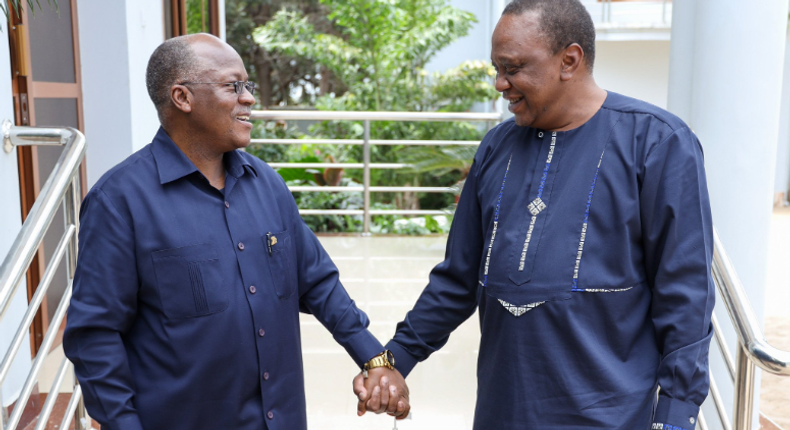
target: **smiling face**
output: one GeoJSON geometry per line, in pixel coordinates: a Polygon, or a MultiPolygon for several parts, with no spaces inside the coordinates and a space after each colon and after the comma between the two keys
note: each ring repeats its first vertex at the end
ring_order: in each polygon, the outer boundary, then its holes
{"type": "Polygon", "coordinates": [[[508,108],[515,116],[516,125],[527,126],[548,130],[561,128],[564,124],[563,111],[561,103],[564,90],[561,71],[563,65],[564,51],[553,54],[539,27],[540,12],[532,11],[517,15],[506,14],[501,17],[492,37],[492,62],[497,72],[496,81],[496,89],[510,102],[508,108]]]}
{"type": "MultiPolygon", "coordinates": [[[[250,142],[250,133],[253,127],[249,120],[251,106],[255,103],[255,99],[245,88],[241,94],[236,94],[233,85],[202,84],[187,84],[186,86],[193,95],[193,101],[189,117],[190,127],[197,139],[211,144],[211,148],[223,153],[248,146],[250,142]]],[[[192,49],[201,67],[194,82],[207,82],[230,83],[237,81],[247,81],[248,77],[242,60],[233,48],[217,39],[206,39],[192,42],[192,49]]]]}

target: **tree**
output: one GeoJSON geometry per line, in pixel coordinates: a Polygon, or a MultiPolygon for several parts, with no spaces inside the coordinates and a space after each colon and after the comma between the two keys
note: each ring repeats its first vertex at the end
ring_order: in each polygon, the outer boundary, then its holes
{"type": "Polygon", "coordinates": [[[306,93],[318,87],[320,94],[328,94],[334,91],[344,92],[341,84],[326,73],[321,73],[320,65],[308,59],[290,56],[268,50],[255,43],[252,38],[253,29],[266,24],[273,18],[275,12],[283,8],[297,12],[306,17],[311,24],[323,31],[332,32],[332,24],[327,18],[328,10],[316,0],[226,0],[225,5],[227,27],[226,32],[227,41],[241,56],[250,75],[250,80],[255,81],[259,90],[257,96],[259,104],[263,107],[294,104],[291,96],[292,92],[306,93]]]}
{"type": "MultiPolygon", "coordinates": [[[[481,61],[467,61],[443,73],[428,73],[424,67],[439,51],[467,33],[476,20],[474,15],[448,5],[446,0],[348,0],[343,2],[319,0],[320,4],[330,10],[328,17],[335,31],[327,32],[317,27],[309,16],[297,10],[285,8],[276,13],[270,21],[253,31],[253,39],[268,52],[312,62],[326,68],[348,90],[331,94],[321,93],[314,101],[314,106],[322,110],[449,111],[467,111],[477,102],[489,102],[499,96],[490,82],[494,72],[491,66],[481,61]]],[[[375,122],[370,133],[373,139],[438,139],[471,140],[480,139],[485,130],[478,125],[466,123],[375,122]]],[[[437,177],[428,173],[386,170],[372,171],[373,183],[451,186],[465,175],[462,161],[452,174],[437,177]]],[[[430,194],[422,196],[374,194],[374,204],[396,204],[398,208],[447,207],[452,203],[453,196],[430,194]]],[[[362,124],[347,122],[323,122],[313,126],[310,131],[316,137],[347,138],[362,138],[362,124]]],[[[380,162],[395,162],[404,157],[417,158],[425,149],[396,146],[374,146],[371,152],[374,160],[380,162]]],[[[359,161],[362,157],[360,146],[330,149],[334,158],[343,161],[359,161]]],[[[466,156],[469,148],[444,148],[442,153],[459,152],[454,158],[466,156]]],[[[351,172],[345,177],[361,183],[361,172],[351,172]]]]}

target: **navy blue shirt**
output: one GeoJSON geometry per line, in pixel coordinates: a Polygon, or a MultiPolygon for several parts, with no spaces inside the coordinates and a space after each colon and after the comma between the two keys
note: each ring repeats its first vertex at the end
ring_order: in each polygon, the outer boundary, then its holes
{"type": "Polygon", "coordinates": [[[387,346],[396,356],[396,367],[404,374],[445,344],[451,332],[479,308],[481,332],[475,429],[530,429],[553,430],[603,429],[646,430],[651,428],[692,429],[708,389],[708,359],[714,291],[710,268],[713,247],[711,217],[700,144],[690,129],[676,117],[654,106],[610,92],[601,109],[583,126],[569,131],[553,132],[518,126],[510,119],[488,133],[478,151],[460,199],[448,241],[445,260],[432,271],[428,285],[387,346]],[[657,385],[661,394],[656,404],[657,385]]]}
{"type": "Polygon", "coordinates": [[[238,150],[224,154],[226,174],[224,191],[215,189],[161,128],[152,142],[104,175],[89,192],[81,207],[80,251],[64,342],[65,353],[74,364],[89,413],[107,430],[239,429],[306,429],[306,414],[298,311],[313,313],[360,366],[384,349],[369,332],[367,316],[355,306],[339,281],[337,268],[299,215],[294,200],[280,176],[259,159],[238,150]]]}

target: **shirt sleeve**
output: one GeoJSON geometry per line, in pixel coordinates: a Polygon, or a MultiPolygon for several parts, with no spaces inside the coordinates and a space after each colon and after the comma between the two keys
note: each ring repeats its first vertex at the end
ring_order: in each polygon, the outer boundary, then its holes
{"type": "Polygon", "coordinates": [[[64,352],[74,365],[77,378],[80,383],[88,413],[105,428],[112,430],[143,430],[132,400],[135,392],[127,356],[122,337],[131,326],[137,311],[138,282],[133,233],[129,226],[115,209],[107,196],[100,190],[94,190],[88,194],[82,205],[80,217],[81,226],[79,236],[80,250],[63,342],[64,352]]]}
{"type": "Polygon", "coordinates": [[[289,192],[287,199],[291,207],[290,213],[294,220],[297,257],[298,289],[301,309],[312,314],[331,332],[333,337],[349,354],[359,367],[384,350],[383,345],[368,331],[369,320],[366,314],[356,306],[339,280],[339,271],[315,235],[301,219],[296,205],[289,192]]]}
{"type": "Polygon", "coordinates": [[[711,316],[715,299],[715,291],[711,271],[713,246],[711,214],[704,169],[703,156],[699,142],[691,130],[687,127],[677,130],[651,151],[647,156],[640,199],[647,278],[652,288],[652,318],[661,355],[658,373],[659,397],[652,428],[691,429],[695,427],[700,407],[707,395],[709,387],[708,353],[712,333],[711,316]]]}
{"type": "Polygon", "coordinates": [[[408,375],[416,364],[445,345],[453,331],[473,314],[477,306],[478,272],[483,246],[483,233],[481,229],[481,211],[477,196],[477,179],[479,161],[475,160],[466,179],[448,237],[445,259],[433,269],[429,277],[429,283],[417,301],[414,307],[398,325],[395,336],[386,346],[393,353],[396,362],[395,366],[404,377],[408,375]]]}

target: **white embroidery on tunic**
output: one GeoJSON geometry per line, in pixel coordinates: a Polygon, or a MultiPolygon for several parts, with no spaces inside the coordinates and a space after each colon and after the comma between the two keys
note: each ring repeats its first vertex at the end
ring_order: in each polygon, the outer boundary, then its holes
{"type": "Polygon", "coordinates": [[[518,317],[531,310],[545,303],[545,301],[533,303],[521,306],[514,305],[500,299],[497,300],[512,314],[517,317],[518,317]]]}
{"type": "Polygon", "coordinates": [[[578,245],[572,284],[572,291],[579,292],[612,292],[617,290],[605,291],[597,291],[578,288],[578,281],[580,265],[583,254],[584,246],[586,239],[591,204],[600,168],[605,151],[605,149],[602,153],[594,175],[588,196],[580,238],[579,247],[578,245]]]}
{"type": "Polygon", "coordinates": [[[552,132],[552,138],[547,159],[536,198],[528,205],[528,209],[532,215],[520,257],[518,271],[524,271],[527,253],[532,237],[536,223],[538,214],[545,210],[547,206],[545,202],[541,199],[545,185],[556,144],[557,132],[552,132]]]}

